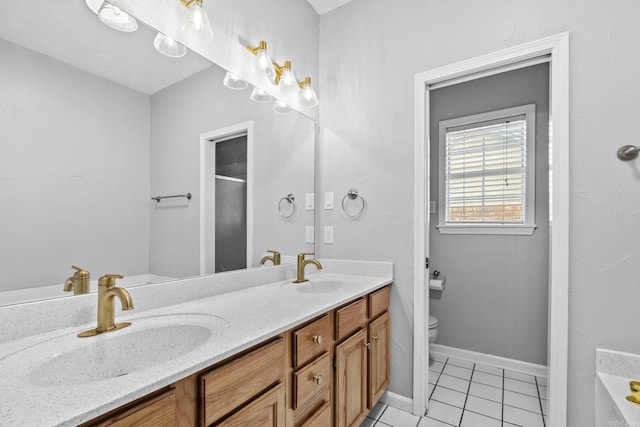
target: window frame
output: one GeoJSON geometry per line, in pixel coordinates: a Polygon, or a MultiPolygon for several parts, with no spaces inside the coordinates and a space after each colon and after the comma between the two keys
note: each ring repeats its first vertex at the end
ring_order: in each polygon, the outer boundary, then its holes
{"type": "Polygon", "coordinates": [[[481,234],[504,235],[532,235],[537,227],[535,223],[535,185],[536,173],[535,168],[536,146],[536,123],[535,116],[537,111],[534,103],[445,120],[439,121],[439,148],[438,219],[436,227],[441,234],[481,234]],[[483,124],[487,122],[505,120],[517,116],[525,116],[526,127],[525,182],[525,200],[524,223],[520,224],[504,223],[446,223],[446,190],[445,186],[446,178],[445,166],[446,156],[446,137],[447,129],[465,127],[475,124],[483,124]]]}

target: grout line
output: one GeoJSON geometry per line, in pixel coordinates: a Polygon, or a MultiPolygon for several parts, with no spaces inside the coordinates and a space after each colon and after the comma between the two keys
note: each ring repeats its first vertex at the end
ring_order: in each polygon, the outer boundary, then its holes
{"type": "Polygon", "coordinates": [[[504,404],[505,398],[505,369],[502,369],[502,388],[501,417],[501,423],[504,427],[505,420],[504,422],[504,410],[505,402],[504,404]]]}
{"type": "Polygon", "coordinates": [[[540,413],[542,417],[543,425],[545,427],[546,427],[546,421],[545,423],[544,413],[541,396],[540,397],[540,392],[539,388],[538,381],[537,377],[534,377],[534,378],[536,385],[536,389],[538,393],[538,399],[540,407],[540,413]]]}
{"type": "Polygon", "coordinates": [[[464,416],[466,405],[468,399],[473,376],[475,371],[475,363],[474,363],[471,369],[472,373],[468,383],[469,384],[466,392],[465,399],[462,410],[459,422],[457,423],[459,427],[462,422],[462,420],[464,416]]]}

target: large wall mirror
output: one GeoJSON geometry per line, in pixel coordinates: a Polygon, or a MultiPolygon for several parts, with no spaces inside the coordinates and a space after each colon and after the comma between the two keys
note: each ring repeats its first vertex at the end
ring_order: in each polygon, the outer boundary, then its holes
{"type": "Polygon", "coordinates": [[[168,58],[153,50],[154,30],[141,24],[135,33],[121,33],[104,26],[82,1],[54,1],[32,3],[9,2],[0,17],[0,192],[0,305],[66,296],[61,287],[75,265],[89,271],[93,280],[106,273],[124,273],[126,286],[258,266],[267,249],[279,250],[283,257],[314,249],[313,243],[305,243],[305,229],[314,225],[314,210],[305,208],[306,195],[314,192],[316,122],[295,111],[277,115],[269,105],[251,102],[248,91],[233,91],[222,85],[225,70],[190,51],[183,58],[168,58]],[[157,196],[188,195],[192,196],[152,200],[157,196]]]}

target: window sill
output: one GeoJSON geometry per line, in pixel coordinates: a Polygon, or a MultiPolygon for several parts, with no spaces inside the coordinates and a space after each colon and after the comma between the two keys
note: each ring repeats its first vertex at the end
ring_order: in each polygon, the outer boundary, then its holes
{"type": "Polygon", "coordinates": [[[498,224],[493,226],[484,224],[480,225],[470,225],[437,225],[437,228],[441,234],[462,235],[532,235],[537,227],[535,224],[529,225],[506,225],[498,224]]]}

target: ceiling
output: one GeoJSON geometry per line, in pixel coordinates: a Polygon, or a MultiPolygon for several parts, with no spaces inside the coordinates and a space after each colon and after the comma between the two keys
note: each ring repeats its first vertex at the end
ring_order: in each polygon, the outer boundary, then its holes
{"type": "Polygon", "coordinates": [[[66,63],[74,67],[125,86],[146,94],[153,94],[160,90],[211,66],[211,62],[191,51],[183,58],[170,58],[158,53],[153,47],[153,40],[156,33],[141,23],[135,32],[125,33],[114,30],[104,25],[82,0],[45,0],[36,3],[15,1],[4,2],[0,20],[0,37],[9,41],[66,63]]]}
{"type": "Polygon", "coordinates": [[[307,0],[319,15],[324,14],[334,9],[344,5],[350,2],[352,0],[307,0]]]}

